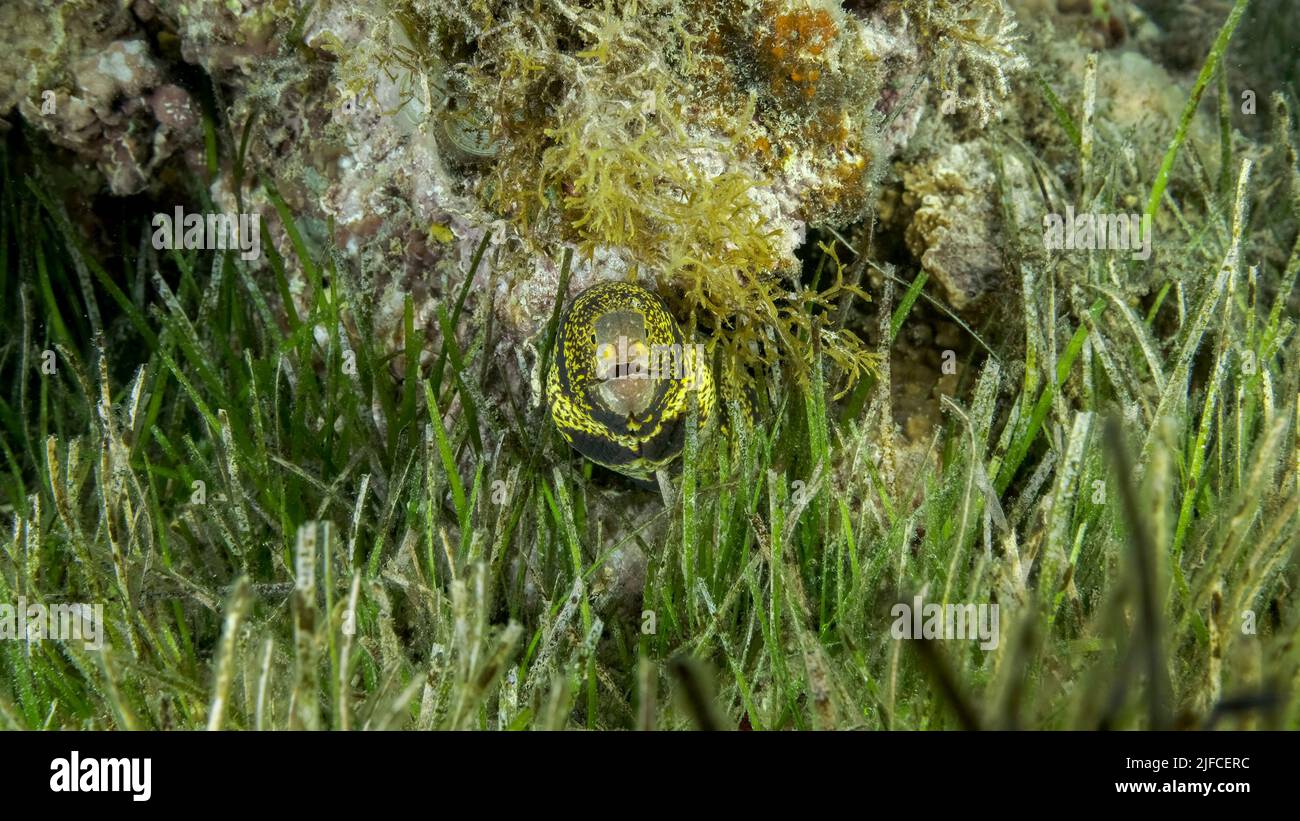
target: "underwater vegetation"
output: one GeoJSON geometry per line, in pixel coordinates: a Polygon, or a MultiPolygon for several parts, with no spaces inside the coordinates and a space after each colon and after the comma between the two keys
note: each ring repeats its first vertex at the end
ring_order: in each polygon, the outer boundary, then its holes
{"type": "Polygon", "coordinates": [[[1300,413],[1297,74],[1277,2],[1129,0],[243,0],[218,3],[13,0],[0,10],[0,364],[0,728],[1128,728],[1300,726],[1300,413]],[[96,617],[104,642],[15,640],[3,606],[20,600],[96,617]],[[667,376],[621,381],[669,351],[667,376]],[[971,613],[963,628],[895,615],[971,613]]]}
{"type": "MultiPolygon", "coordinates": [[[[911,21],[904,7],[889,20],[865,20],[837,4],[733,1],[713,3],[650,2],[556,5],[556,14],[533,15],[486,7],[421,16],[418,4],[394,27],[402,41],[428,43],[385,60],[386,52],[341,54],[341,73],[365,75],[360,66],[387,62],[403,77],[436,72],[450,91],[442,115],[471,110],[493,151],[470,162],[461,183],[488,217],[504,221],[529,255],[557,256],[557,243],[570,242],[597,276],[642,279],[670,300],[679,318],[699,327],[737,383],[753,388],[775,362],[810,362],[813,333],[830,361],[843,373],[845,390],[874,365],[860,337],[846,328],[812,327],[807,318],[862,293],[836,264],[814,288],[798,280],[801,265],[793,253],[812,225],[847,226],[867,213],[886,150],[880,143],[887,83],[909,79],[919,55],[905,33],[911,21]]],[[[972,21],[971,50],[1002,48],[1014,26],[1008,20],[992,34],[972,21]]],[[[972,79],[996,81],[978,92],[978,105],[1006,88],[1000,63],[972,79]]],[[[950,34],[955,20],[927,7],[920,23],[950,34]]]]}

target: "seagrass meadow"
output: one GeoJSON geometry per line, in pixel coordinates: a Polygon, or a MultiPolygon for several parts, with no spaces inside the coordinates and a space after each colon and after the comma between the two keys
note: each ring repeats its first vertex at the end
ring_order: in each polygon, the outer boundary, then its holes
{"type": "MultiPolygon", "coordinates": [[[[1287,0],[636,0],[135,3],[15,1],[0,20],[0,302],[0,729],[1300,729],[1300,292],[1300,161],[1296,148],[1300,61],[1287,0]],[[603,454],[567,374],[595,380],[565,309],[581,292],[611,279],[659,313],[665,339],[691,345],[710,370],[708,407],[678,400],[671,436],[656,428],[654,473],[630,477],[583,457],[566,435],[603,454]],[[559,396],[570,424],[563,437],[551,417],[559,396]]],[[[615,395],[635,413],[654,406],[649,387],[615,395]]]]}

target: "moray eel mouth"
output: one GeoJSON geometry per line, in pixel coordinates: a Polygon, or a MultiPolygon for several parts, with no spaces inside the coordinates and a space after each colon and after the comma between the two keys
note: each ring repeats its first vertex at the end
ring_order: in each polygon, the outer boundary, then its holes
{"type": "Polygon", "coordinates": [[[713,415],[715,400],[714,381],[702,346],[687,339],[661,299],[647,289],[629,282],[603,282],[582,291],[567,306],[556,338],[554,355],[547,382],[547,394],[552,420],[565,440],[577,451],[597,463],[634,478],[647,479],[681,453],[692,393],[698,397],[698,422],[702,428],[713,415]]]}

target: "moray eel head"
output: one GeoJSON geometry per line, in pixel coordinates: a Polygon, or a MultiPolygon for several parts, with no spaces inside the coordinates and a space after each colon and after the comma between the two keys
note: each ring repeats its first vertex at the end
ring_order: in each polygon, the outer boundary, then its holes
{"type": "Polygon", "coordinates": [[[626,282],[600,282],[577,295],[566,309],[557,336],[547,384],[547,396],[553,422],[569,445],[591,460],[631,477],[647,479],[681,452],[692,392],[698,397],[699,424],[702,428],[714,412],[715,396],[713,378],[701,345],[690,342],[658,296],[638,285],[626,282]]]}

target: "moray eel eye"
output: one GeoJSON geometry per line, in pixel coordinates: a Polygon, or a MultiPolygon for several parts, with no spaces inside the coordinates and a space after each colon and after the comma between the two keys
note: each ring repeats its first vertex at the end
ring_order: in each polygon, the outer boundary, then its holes
{"type": "Polygon", "coordinates": [[[698,396],[699,422],[702,427],[713,414],[715,399],[713,378],[698,347],[688,341],[660,298],[641,286],[624,282],[603,282],[581,292],[567,307],[557,337],[546,390],[552,418],[567,443],[592,460],[624,474],[645,479],[675,458],[681,449],[692,392],[698,396]]]}

